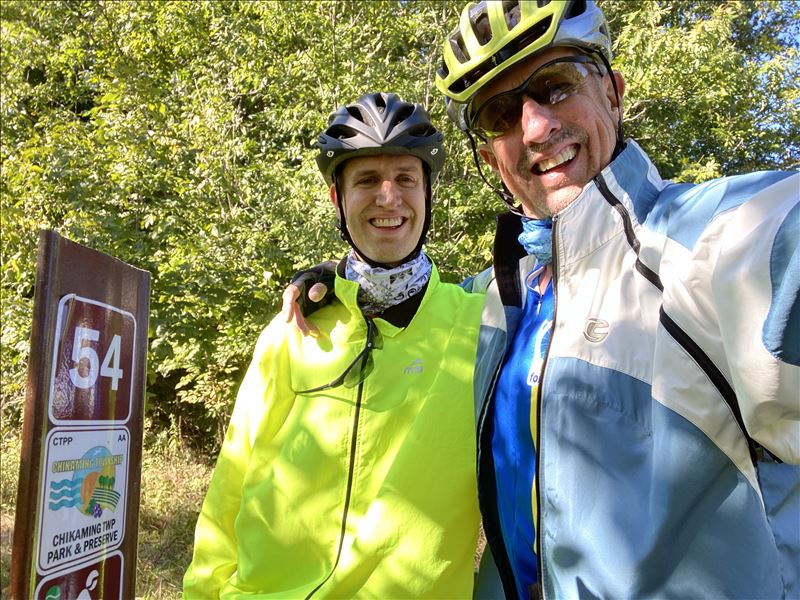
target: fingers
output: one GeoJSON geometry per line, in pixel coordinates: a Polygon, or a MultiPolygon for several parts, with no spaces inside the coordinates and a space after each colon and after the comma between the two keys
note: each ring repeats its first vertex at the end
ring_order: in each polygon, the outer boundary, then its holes
{"type": "Polygon", "coordinates": [[[301,332],[305,336],[310,336],[315,338],[319,336],[319,329],[310,321],[306,320],[299,311],[296,311],[295,325],[301,332]]]}
{"type": "Polygon", "coordinates": [[[304,336],[318,337],[319,331],[315,325],[305,319],[300,310],[298,300],[300,294],[299,287],[289,284],[285,289],[282,295],[283,302],[281,311],[286,323],[292,323],[301,333],[304,336]]]}
{"type": "Polygon", "coordinates": [[[327,291],[327,286],[323,283],[315,283],[310,289],[308,293],[309,299],[313,302],[318,302],[323,299],[327,291]]]}
{"type": "Polygon", "coordinates": [[[305,319],[297,305],[294,305],[294,309],[291,318],[286,322],[291,322],[295,328],[299,330],[304,337],[310,336],[315,338],[319,336],[319,329],[310,321],[305,319]]]}
{"type": "Polygon", "coordinates": [[[281,311],[287,324],[295,318],[295,313],[299,311],[297,301],[301,292],[298,287],[290,283],[284,290],[282,296],[282,302],[283,302],[281,311]]]}

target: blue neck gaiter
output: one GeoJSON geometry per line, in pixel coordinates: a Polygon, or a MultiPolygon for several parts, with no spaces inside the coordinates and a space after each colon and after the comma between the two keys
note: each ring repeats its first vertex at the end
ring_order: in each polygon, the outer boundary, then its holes
{"type": "Polygon", "coordinates": [[[526,217],[522,217],[523,232],[519,235],[518,240],[528,254],[535,256],[539,264],[546,265],[550,263],[552,259],[552,219],[550,218],[539,220],[526,217]]]}

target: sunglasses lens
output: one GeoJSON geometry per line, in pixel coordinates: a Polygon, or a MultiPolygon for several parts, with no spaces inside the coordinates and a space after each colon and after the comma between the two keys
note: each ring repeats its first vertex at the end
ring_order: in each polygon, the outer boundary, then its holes
{"type": "Polygon", "coordinates": [[[529,95],[539,104],[554,105],[575,94],[586,79],[589,73],[585,65],[573,63],[558,63],[541,70],[529,82],[527,89],[529,95]]]}
{"type": "Polygon", "coordinates": [[[496,137],[512,128],[521,115],[522,103],[521,95],[513,92],[496,96],[485,103],[476,115],[475,122],[475,129],[486,137],[496,137]]]}
{"type": "Polygon", "coordinates": [[[348,388],[352,388],[358,386],[374,370],[374,359],[371,350],[382,349],[383,345],[382,337],[379,330],[371,320],[367,322],[367,343],[363,350],[358,354],[341,375],[332,381],[324,385],[309,389],[301,390],[295,390],[295,394],[307,393],[311,393],[334,388],[343,385],[348,388]]]}
{"type": "Polygon", "coordinates": [[[479,107],[471,121],[473,130],[484,138],[498,137],[513,128],[520,121],[524,98],[530,98],[540,105],[554,105],[575,94],[585,81],[590,72],[585,62],[592,62],[582,57],[575,58],[546,64],[534,72],[527,81],[517,88],[494,96],[479,107]]]}
{"type": "Polygon", "coordinates": [[[372,344],[371,348],[374,350],[379,350],[383,348],[383,341],[382,336],[379,329],[375,325],[372,338],[372,344]]]}
{"type": "Polygon", "coordinates": [[[379,329],[371,320],[368,324],[368,344],[361,354],[352,365],[352,366],[344,376],[343,385],[348,388],[355,387],[365,380],[368,375],[374,370],[374,360],[372,350],[379,350],[383,348],[383,340],[379,329]]]}
{"type": "Polygon", "coordinates": [[[357,386],[364,381],[374,368],[374,360],[371,352],[366,350],[366,354],[349,369],[344,378],[343,385],[347,388],[352,388],[357,386]]]}

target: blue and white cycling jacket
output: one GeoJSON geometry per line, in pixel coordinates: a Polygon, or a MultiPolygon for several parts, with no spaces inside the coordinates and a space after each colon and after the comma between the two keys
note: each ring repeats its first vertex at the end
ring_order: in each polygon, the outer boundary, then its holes
{"type": "MultiPolygon", "coordinates": [[[[765,172],[719,179],[699,185],[664,182],[640,147],[630,140],[625,150],[585,188],[579,198],[553,218],[555,320],[538,399],[538,462],[535,494],[540,581],[544,598],[796,598],[800,596],[800,467],[800,391],[800,174],[765,172]]],[[[500,574],[507,598],[517,597],[497,519],[489,411],[498,369],[518,321],[524,299],[522,278],[532,265],[517,241],[519,218],[508,213],[499,217],[494,268],[477,276],[466,287],[487,293],[475,379],[480,502],[491,553],[486,552],[480,580],[490,587],[492,573],[500,574]]]]}

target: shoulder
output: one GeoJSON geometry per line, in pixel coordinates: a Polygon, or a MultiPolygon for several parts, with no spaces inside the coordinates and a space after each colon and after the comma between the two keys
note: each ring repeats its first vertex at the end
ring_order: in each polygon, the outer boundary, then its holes
{"type": "Polygon", "coordinates": [[[437,271],[434,267],[429,284],[429,292],[425,301],[426,311],[439,313],[441,317],[448,313],[468,311],[479,313],[483,303],[483,296],[470,293],[460,285],[441,281],[437,271]]]}
{"type": "MultiPolygon", "coordinates": [[[[280,351],[284,349],[290,350],[301,345],[306,338],[291,322],[287,323],[282,313],[278,312],[272,319],[261,331],[257,340],[254,354],[257,356],[280,351]]],[[[314,324],[324,336],[328,335],[335,325],[342,320],[342,315],[346,310],[341,301],[334,296],[328,303],[306,317],[308,321],[314,324]]]]}
{"type": "Polygon", "coordinates": [[[482,306],[484,298],[482,293],[474,293],[476,290],[467,290],[461,285],[450,283],[440,282],[436,289],[435,299],[440,302],[444,301],[461,304],[465,306],[482,306]]]}
{"type": "Polygon", "coordinates": [[[761,171],[750,173],[723,177],[696,184],[670,184],[662,191],[661,198],[669,198],[679,206],[685,206],[691,208],[698,204],[706,205],[706,208],[715,207],[717,213],[737,206],[757,195],[787,179],[800,177],[798,173],[782,171],[761,171]]]}
{"type": "Polygon", "coordinates": [[[722,215],[741,208],[751,202],[778,203],[796,201],[800,187],[800,174],[780,171],[761,171],[747,174],[723,177],[698,184],[669,184],[661,191],[654,207],[647,219],[647,225],[666,234],[670,238],[688,248],[692,248],[708,226],[722,215]]]}
{"type": "Polygon", "coordinates": [[[489,286],[494,279],[494,271],[493,267],[488,267],[476,275],[470,276],[461,283],[459,287],[463,288],[466,291],[475,294],[485,294],[489,286]]]}

